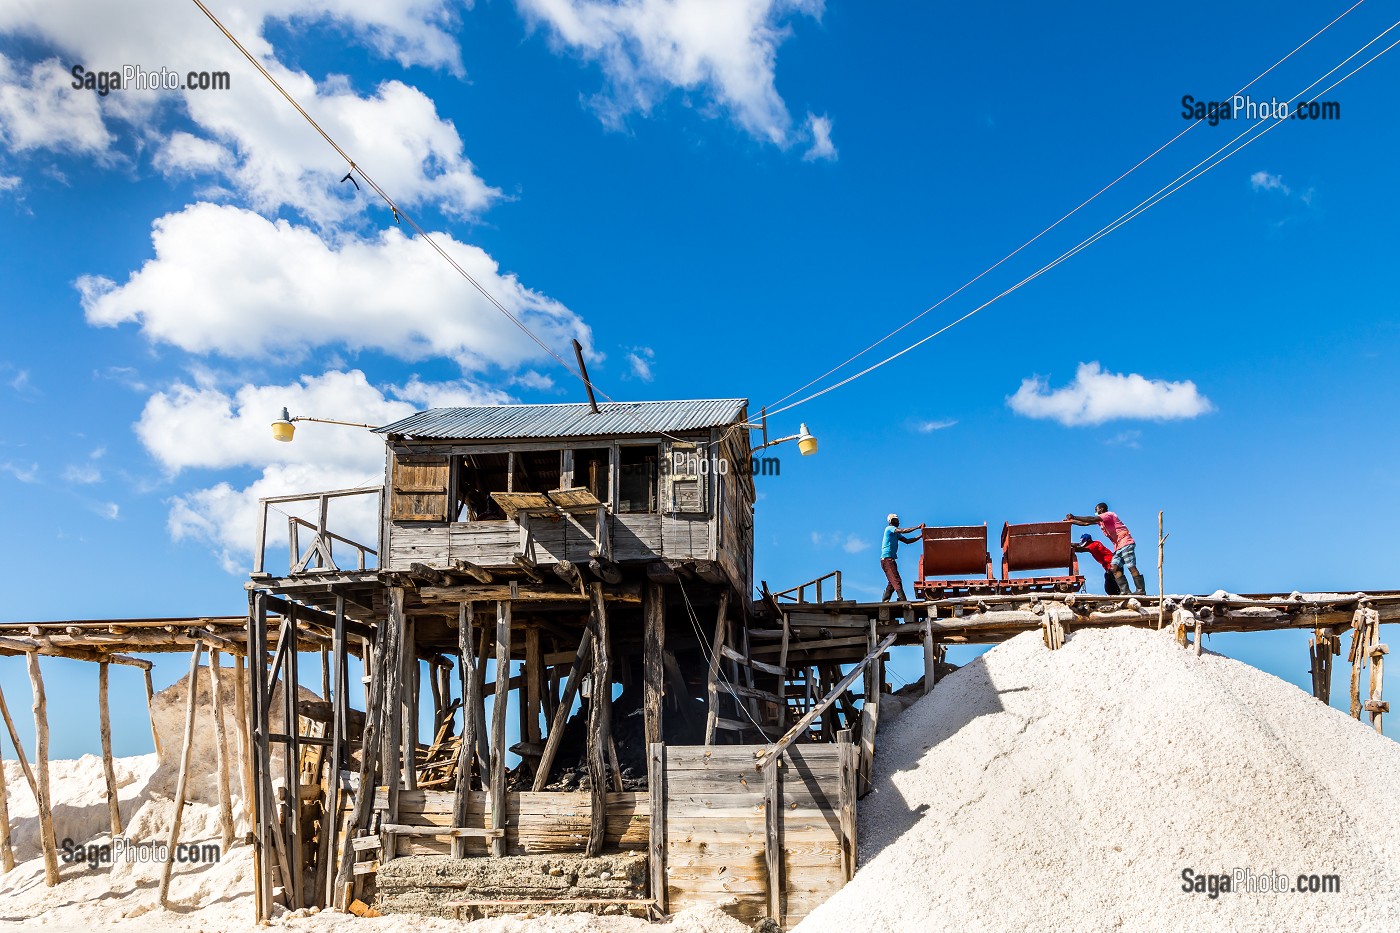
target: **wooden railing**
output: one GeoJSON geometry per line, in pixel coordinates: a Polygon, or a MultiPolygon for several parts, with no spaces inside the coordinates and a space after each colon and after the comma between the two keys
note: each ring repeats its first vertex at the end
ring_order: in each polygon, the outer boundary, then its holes
{"type": "MultiPolygon", "coordinates": [[[[259,500],[259,512],[253,574],[264,574],[264,557],[268,542],[267,528],[269,509],[286,514],[288,527],[289,575],[314,572],[334,572],[340,570],[333,557],[334,545],[339,544],[356,551],[356,570],[371,569],[366,558],[374,557],[377,566],[378,550],[328,530],[330,500],[356,496],[374,495],[378,500],[382,489],[373,487],[263,498],[259,500]],[[292,514],[277,506],[310,502],[317,503],[317,517],[314,521],[292,514]],[[302,528],[311,532],[309,544],[302,548],[302,528]]],[[[376,515],[380,512],[376,503],[376,515]]]]}
{"type": "Polygon", "coordinates": [[[771,594],[777,600],[786,599],[801,603],[807,602],[806,597],[807,588],[813,588],[815,597],[814,603],[823,603],[823,582],[834,579],[834,601],[842,602],[842,574],[840,570],[836,570],[799,585],[771,594]]]}

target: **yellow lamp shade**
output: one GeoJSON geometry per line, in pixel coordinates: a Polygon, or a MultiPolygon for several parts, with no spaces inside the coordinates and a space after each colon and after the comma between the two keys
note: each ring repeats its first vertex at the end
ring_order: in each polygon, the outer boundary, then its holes
{"type": "Polygon", "coordinates": [[[284,442],[292,442],[295,430],[295,426],[291,420],[287,407],[281,411],[281,417],[271,424],[273,438],[277,441],[284,442]]]}
{"type": "Polygon", "coordinates": [[[798,439],[798,445],[801,455],[806,456],[816,453],[818,449],[818,442],[816,438],[810,434],[805,424],[801,424],[798,439]]]}

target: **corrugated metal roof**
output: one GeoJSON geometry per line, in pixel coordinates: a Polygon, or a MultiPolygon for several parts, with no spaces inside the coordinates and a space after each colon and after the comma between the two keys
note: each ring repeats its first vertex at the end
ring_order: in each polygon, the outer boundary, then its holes
{"type": "Polygon", "coordinates": [[[588,403],[510,405],[434,408],[374,430],[379,433],[427,438],[466,440],[631,435],[650,435],[728,425],[739,419],[747,404],[747,399],[714,399],[710,400],[619,402],[599,403],[599,414],[593,414],[588,403]]]}

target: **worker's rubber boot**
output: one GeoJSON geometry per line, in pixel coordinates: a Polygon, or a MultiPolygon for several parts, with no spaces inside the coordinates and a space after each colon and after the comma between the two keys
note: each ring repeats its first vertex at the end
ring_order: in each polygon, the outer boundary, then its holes
{"type": "Polygon", "coordinates": [[[894,592],[893,586],[887,585],[882,596],[881,602],[888,601],[894,592]]]}
{"type": "Polygon", "coordinates": [[[1119,595],[1131,595],[1132,591],[1127,582],[1127,579],[1123,572],[1117,570],[1114,574],[1114,578],[1118,588],[1119,595]]]}
{"type": "Polygon", "coordinates": [[[896,602],[907,602],[907,598],[902,590],[898,590],[900,591],[896,591],[897,598],[896,602]]]}
{"type": "Polygon", "coordinates": [[[1136,595],[1146,595],[1144,579],[1141,573],[1134,567],[1131,572],[1133,578],[1136,586],[1136,595]]]}

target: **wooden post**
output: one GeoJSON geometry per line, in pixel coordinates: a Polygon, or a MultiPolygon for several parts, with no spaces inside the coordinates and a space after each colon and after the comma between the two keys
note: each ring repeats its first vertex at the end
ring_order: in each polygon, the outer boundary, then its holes
{"type": "Polygon", "coordinates": [[[405,618],[403,641],[400,655],[403,668],[400,693],[397,701],[401,710],[402,720],[402,788],[409,790],[417,790],[417,751],[419,732],[419,701],[421,665],[417,657],[416,642],[416,621],[410,616],[405,618]]]}
{"type": "Polygon", "coordinates": [[[7,789],[4,774],[3,762],[0,760],[0,871],[7,873],[14,868],[15,863],[11,839],[7,789]]]}
{"type": "Polygon", "coordinates": [[[522,692],[526,698],[526,720],[521,731],[522,739],[528,743],[538,744],[541,740],[541,717],[543,670],[540,642],[540,632],[537,625],[532,624],[527,627],[525,634],[525,688],[522,692]]]}
{"type": "Polygon", "coordinates": [[[254,832],[255,813],[253,807],[253,778],[251,748],[251,728],[246,686],[245,681],[244,658],[243,654],[234,654],[234,696],[237,725],[235,732],[240,771],[243,809],[248,825],[247,830],[250,835],[254,832]]]}
{"type": "Polygon", "coordinates": [[[587,755],[591,787],[591,825],[586,850],[587,857],[597,856],[602,851],[606,836],[606,801],[608,777],[604,761],[605,752],[611,744],[611,704],[612,682],[610,664],[610,640],[601,583],[593,581],[590,585],[591,624],[594,629],[594,663],[590,701],[587,755]]]}
{"type": "Polygon", "coordinates": [[[210,683],[216,750],[217,788],[219,799],[219,821],[225,853],[231,848],[234,833],[228,757],[226,745],[227,739],[223,706],[222,675],[219,649],[210,649],[210,683]]]}
{"type": "Polygon", "coordinates": [[[36,795],[43,853],[46,885],[51,887],[59,883],[57,849],[52,820],[52,803],[50,795],[48,760],[48,745],[49,739],[45,692],[37,652],[26,652],[27,666],[33,692],[33,711],[36,735],[35,771],[37,780],[36,795]]]}
{"type": "Polygon", "coordinates": [[[837,738],[839,753],[840,783],[838,794],[838,820],[841,832],[843,869],[845,880],[849,881],[854,876],[857,856],[856,785],[858,766],[857,755],[850,729],[839,731],[837,738]]]}
{"type": "Polygon", "coordinates": [[[1163,511],[1159,510],[1158,559],[1158,581],[1159,585],[1158,592],[1158,631],[1164,626],[1164,604],[1163,600],[1164,592],[1163,586],[1164,546],[1166,537],[1163,533],[1163,511]]]}
{"type": "Polygon", "coordinates": [[[562,695],[550,724],[545,746],[531,790],[538,792],[543,790],[546,785],[559,744],[563,737],[565,725],[581,680],[592,659],[593,632],[589,629],[585,629],[563,690],[562,695]]]}
{"type": "Polygon", "coordinates": [[[644,624],[643,685],[644,722],[645,740],[648,746],[664,741],[663,716],[663,702],[665,675],[663,654],[665,647],[665,591],[661,583],[649,580],[644,584],[643,601],[644,624]]]}
{"type": "MultiPolygon", "coordinates": [[[[366,659],[366,669],[372,669],[371,681],[367,686],[366,719],[361,739],[361,756],[358,785],[353,809],[348,822],[349,832],[362,833],[369,828],[376,782],[376,746],[380,744],[380,731],[384,723],[386,680],[383,662],[370,663],[371,656],[386,651],[389,624],[377,628],[375,645],[372,649],[366,645],[362,650],[362,657],[366,659]]],[[[341,909],[348,909],[354,885],[353,865],[356,849],[349,839],[341,855],[335,882],[338,898],[336,906],[341,909]]]]}
{"type": "MultiPolygon", "coordinates": [[[[491,810],[491,829],[504,831],[506,820],[506,747],[505,743],[508,697],[510,686],[510,655],[512,602],[508,600],[497,601],[495,689],[492,714],[491,763],[489,802],[491,810]]],[[[506,853],[504,834],[492,836],[490,849],[493,857],[503,857],[506,853]]]]}
{"type": "Polygon", "coordinates": [[[0,713],[3,717],[9,735],[16,752],[17,757],[33,797],[37,800],[38,796],[37,782],[26,755],[4,698],[3,690],[0,690],[0,713]]]}
{"type": "Polygon", "coordinates": [[[714,635],[710,653],[707,680],[708,711],[704,744],[708,747],[713,745],[718,715],[718,675],[723,649],[727,641],[727,610],[729,593],[726,588],[721,594],[717,612],[714,635]]]}
{"type": "Polygon", "coordinates": [[[148,714],[155,752],[159,759],[162,755],[159,737],[154,722],[153,703],[154,693],[152,677],[150,668],[145,668],[144,676],[148,709],[148,714]]]}
{"type": "MultiPolygon", "coordinates": [[[[173,800],[174,810],[167,846],[169,856],[163,864],[158,896],[159,903],[163,906],[168,906],[168,893],[185,802],[197,707],[198,664],[203,648],[203,640],[196,640],[192,651],[188,681],[186,718],[176,790],[173,800]]],[[[295,689],[295,684],[284,685],[284,689],[295,689]]]]}
{"type": "MultiPolygon", "coordinates": [[[[463,704],[463,732],[457,760],[457,782],[454,792],[453,827],[466,827],[472,787],[472,763],[477,743],[477,709],[482,701],[478,689],[474,606],[469,600],[459,604],[458,645],[463,704]]],[[[458,859],[466,857],[466,837],[452,837],[452,855],[458,859]]]]}
{"type": "MultiPolygon", "coordinates": [[[[936,647],[930,622],[926,617],[921,627],[923,640],[924,680],[924,694],[926,695],[931,692],[936,684],[937,676],[937,664],[936,647]]],[[[931,606],[930,613],[935,611],[931,606]]],[[[913,610],[908,610],[912,616],[913,610]]]]}
{"type": "Polygon", "coordinates": [[[1361,705],[1359,689],[1360,683],[1360,671],[1365,655],[1365,632],[1369,626],[1365,607],[1359,607],[1353,615],[1352,639],[1349,656],[1352,667],[1350,681],[1350,714],[1354,719],[1361,720],[1361,705]]]}
{"type": "Polygon", "coordinates": [[[665,819],[666,805],[666,747],[664,743],[658,742],[648,745],[648,794],[650,810],[650,823],[648,844],[650,881],[652,896],[659,911],[665,913],[667,909],[667,887],[665,819]]]}
{"type": "Polygon", "coordinates": [[[110,662],[102,661],[99,665],[99,674],[98,695],[100,736],[104,776],[108,800],[110,831],[114,838],[122,833],[122,826],[116,781],[113,764],[108,696],[110,662]]]}
{"type": "MultiPolygon", "coordinates": [[[[861,781],[860,795],[863,796],[872,789],[871,778],[881,690],[883,677],[879,653],[874,653],[865,666],[865,696],[862,704],[860,726],[860,764],[859,769],[861,781]]],[[[869,642],[874,649],[876,637],[876,625],[872,622],[869,642]]]]}
{"type": "MultiPolygon", "coordinates": [[[[375,664],[382,669],[384,689],[379,699],[383,707],[380,778],[388,787],[388,820],[381,826],[381,860],[390,860],[396,857],[396,843],[394,834],[382,826],[399,823],[397,809],[402,776],[401,759],[401,746],[403,718],[401,707],[404,667],[403,662],[405,622],[404,611],[405,588],[400,586],[389,587],[389,606],[383,628],[385,635],[375,664]]],[[[361,795],[371,793],[367,788],[361,788],[361,795]]],[[[376,676],[382,672],[377,669],[376,676]]]]}
{"type": "Polygon", "coordinates": [[[782,838],[782,819],[783,803],[781,785],[782,756],[778,755],[766,763],[763,769],[765,823],[765,862],[767,871],[768,915],[781,928],[783,921],[782,911],[783,893],[782,863],[783,859],[782,838]]]}
{"type": "Polygon", "coordinates": [[[782,670],[776,675],[777,685],[777,724],[779,729],[785,729],[788,709],[787,705],[786,690],[788,678],[788,664],[791,635],[790,615],[786,612],[782,612],[782,630],[778,666],[782,670]]]}
{"type": "Polygon", "coordinates": [[[349,713],[348,684],[348,652],[344,597],[338,594],[335,598],[335,614],[331,649],[332,681],[322,687],[330,687],[331,711],[331,744],[325,797],[320,830],[320,850],[317,863],[317,890],[323,907],[335,906],[335,872],[333,866],[337,866],[341,827],[341,775],[346,759],[349,713]]]}

